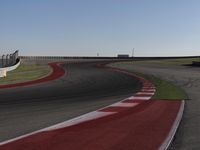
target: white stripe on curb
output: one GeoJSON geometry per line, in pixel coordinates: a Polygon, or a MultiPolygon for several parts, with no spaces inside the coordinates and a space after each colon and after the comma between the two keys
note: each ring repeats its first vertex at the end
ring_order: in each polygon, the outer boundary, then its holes
{"type": "Polygon", "coordinates": [[[151,96],[132,96],[126,99],[127,100],[147,100],[151,99],[151,96]]]}
{"type": "Polygon", "coordinates": [[[133,107],[139,104],[140,103],[129,103],[117,102],[119,103],[112,104],[111,107],[113,106],[116,107],[133,107]]]}
{"type": "Polygon", "coordinates": [[[153,89],[142,89],[141,92],[155,92],[157,90],[153,89]]]}
{"type": "Polygon", "coordinates": [[[155,94],[154,92],[139,92],[135,94],[138,95],[144,95],[142,94],[146,95],[144,94],[148,95],[152,95],[151,96],[155,94]]]}

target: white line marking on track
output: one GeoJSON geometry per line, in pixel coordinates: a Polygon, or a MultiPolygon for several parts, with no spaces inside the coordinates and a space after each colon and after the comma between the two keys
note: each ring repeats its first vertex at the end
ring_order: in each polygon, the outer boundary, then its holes
{"type": "Polygon", "coordinates": [[[84,115],[82,115],[80,116],[67,121],[54,125],[40,130],[32,132],[28,134],[23,135],[9,140],[2,142],[0,142],[0,146],[16,141],[24,138],[29,136],[37,134],[37,133],[46,132],[59,129],[75,125],[81,123],[88,121],[94,120],[100,118],[113,114],[117,113],[115,112],[106,112],[94,111],[89,113],[88,113],[84,115]]]}
{"type": "Polygon", "coordinates": [[[80,123],[81,123],[97,119],[103,117],[116,113],[114,112],[104,112],[98,111],[95,111],[88,113],[84,115],[78,117],[64,122],[50,127],[48,129],[47,127],[45,131],[49,131],[58,129],[67,127],[79,124],[80,123]]]}
{"type": "Polygon", "coordinates": [[[135,100],[148,100],[152,97],[150,96],[132,96],[126,99],[130,100],[128,99],[135,100]]]}

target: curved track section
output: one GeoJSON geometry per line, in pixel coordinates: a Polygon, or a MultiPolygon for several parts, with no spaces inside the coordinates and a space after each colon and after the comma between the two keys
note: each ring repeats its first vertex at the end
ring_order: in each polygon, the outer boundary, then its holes
{"type": "Polygon", "coordinates": [[[131,73],[124,70],[110,67],[108,68],[128,75],[132,77],[137,78],[143,83],[143,87],[141,91],[128,98],[127,98],[122,101],[98,110],[73,119],[32,133],[0,143],[1,148],[5,150],[13,149],[13,148],[21,150],[25,149],[50,150],[57,150],[68,149],[73,150],[82,149],[91,150],[95,149],[99,150],[124,149],[130,150],[135,149],[147,149],[151,150],[158,149],[162,150],[168,147],[173,137],[180,122],[184,106],[184,101],[177,101],[173,102],[169,101],[155,100],[147,101],[155,94],[155,87],[144,78],[138,77],[131,73]]]}
{"type": "Polygon", "coordinates": [[[117,73],[111,70],[103,68],[97,68],[95,62],[93,63],[67,64],[63,64],[62,68],[66,70],[67,74],[56,80],[52,80],[51,82],[45,82],[28,86],[15,87],[15,88],[0,89],[0,131],[1,135],[0,137],[0,141],[4,141],[10,139],[35,131],[64,121],[89,112],[96,110],[100,108],[121,100],[131,95],[136,92],[141,88],[142,84],[138,80],[123,73],[117,73]]]}

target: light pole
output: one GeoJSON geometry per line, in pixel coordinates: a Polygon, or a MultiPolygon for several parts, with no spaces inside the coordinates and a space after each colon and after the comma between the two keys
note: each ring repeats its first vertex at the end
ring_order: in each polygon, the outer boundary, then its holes
{"type": "Polygon", "coordinates": [[[132,59],[134,56],[135,49],[133,47],[132,52],[132,59]]]}

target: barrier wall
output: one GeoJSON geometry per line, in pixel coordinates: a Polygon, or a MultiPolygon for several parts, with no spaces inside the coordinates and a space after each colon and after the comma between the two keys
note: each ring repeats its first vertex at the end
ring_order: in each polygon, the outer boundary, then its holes
{"type": "Polygon", "coordinates": [[[44,60],[46,59],[51,60],[51,59],[53,60],[58,59],[56,60],[63,59],[126,59],[124,60],[128,59],[127,60],[133,59],[135,60],[140,59],[138,60],[142,59],[146,60],[157,59],[178,59],[193,58],[200,58],[200,56],[181,56],[177,57],[179,56],[175,57],[126,57],[128,58],[121,57],[123,58],[119,57],[90,57],[82,56],[84,57],[78,56],[18,56],[22,59],[33,60],[44,60]]]}
{"type": "Polygon", "coordinates": [[[200,60],[199,62],[195,61],[192,62],[194,66],[200,66],[200,60]]]}
{"type": "Polygon", "coordinates": [[[0,77],[6,77],[7,72],[14,70],[20,65],[20,59],[18,59],[15,65],[7,67],[1,68],[0,69],[0,77]]]}

